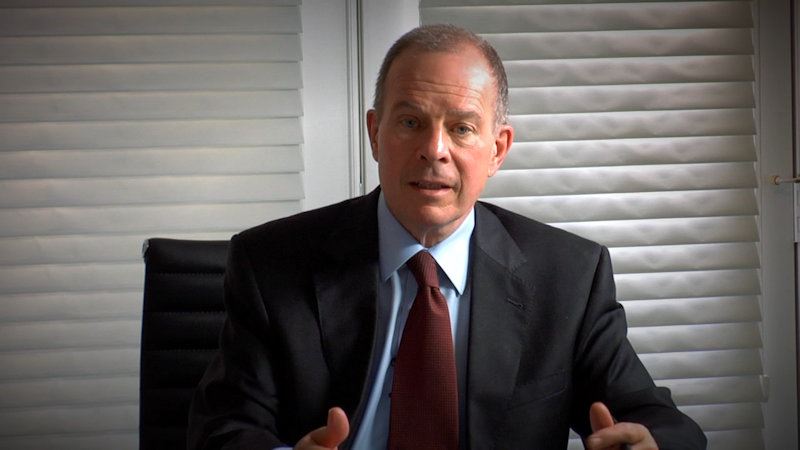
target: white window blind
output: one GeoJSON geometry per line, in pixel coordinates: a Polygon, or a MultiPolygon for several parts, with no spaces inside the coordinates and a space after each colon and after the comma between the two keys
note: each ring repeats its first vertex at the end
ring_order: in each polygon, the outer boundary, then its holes
{"type": "Polygon", "coordinates": [[[0,449],[133,449],[138,447],[138,370],[142,280],[141,246],[144,239],[153,236],[206,239],[227,238],[235,231],[300,210],[303,195],[301,141],[301,30],[299,0],[224,1],[184,0],[10,0],[0,2],[0,371],[0,449]]]}
{"type": "MultiPolygon", "coordinates": [[[[710,449],[763,449],[761,404],[766,396],[761,358],[759,258],[757,221],[753,27],[750,1],[607,2],[517,1],[422,0],[422,23],[453,23],[474,30],[494,44],[505,62],[510,82],[511,116],[517,139],[504,166],[484,192],[488,201],[609,245],[614,263],[619,298],[628,313],[629,337],[658,384],[671,388],[679,407],[698,422],[707,433],[710,449]]],[[[571,448],[583,447],[573,438],[571,448]]]]}

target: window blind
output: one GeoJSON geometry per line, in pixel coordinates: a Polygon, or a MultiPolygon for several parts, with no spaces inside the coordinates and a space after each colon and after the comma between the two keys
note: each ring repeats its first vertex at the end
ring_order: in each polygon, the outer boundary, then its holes
{"type": "MultiPolygon", "coordinates": [[[[679,407],[698,422],[707,433],[710,449],[763,449],[761,402],[766,401],[766,384],[761,361],[759,253],[755,126],[753,21],[750,1],[611,2],[422,0],[422,23],[453,23],[471,29],[491,41],[505,61],[510,83],[511,119],[517,138],[502,170],[489,182],[484,196],[489,201],[608,245],[613,258],[619,299],[628,313],[630,340],[658,384],[670,388],[679,407]]],[[[574,434],[569,448],[583,448],[574,434]]]]}
{"type": "Polygon", "coordinates": [[[134,449],[138,447],[138,370],[142,279],[141,247],[144,239],[154,236],[221,240],[244,228],[301,210],[303,197],[301,141],[301,26],[298,0],[225,1],[187,0],[148,1],[118,0],[0,1],[0,175],[0,449],[134,449]]]}

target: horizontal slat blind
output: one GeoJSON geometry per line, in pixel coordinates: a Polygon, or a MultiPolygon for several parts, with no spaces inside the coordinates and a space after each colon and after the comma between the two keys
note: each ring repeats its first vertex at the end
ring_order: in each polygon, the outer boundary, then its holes
{"type": "Polygon", "coordinates": [[[226,2],[203,0],[135,1],[125,0],[0,1],[0,183],[0,449],[135,449],[138,445],[138,369],[143,268],[140,255],[143,241],[152,236],[203,239],[226,239],[235,231],[301,210],[303,196],[300,9],[298,0],[241,0],[226,2]]]}
{"type": "MultiPolygon", "coordinates": [[[[510,85],[511,119],[517,139],[503,169],[488,183],[485,199],[608,245],[614,262],[618,296],[626,308],[630,327],[628,336],[658,384],[669,387],[680,408],[699,422],[707,433],[711,449],[763,449],[761,403],[766,397],[761,368],[760,294],[754,135],[754,85],[751,2],[744,1],[688,1],[664,2],[540,0],[536,1],[422,0],[422,23],[452,22],[479,33],[495,45],[506,64],[510,85]]],[[[574,435],[569,448],[583,448],[574,435]]]]}

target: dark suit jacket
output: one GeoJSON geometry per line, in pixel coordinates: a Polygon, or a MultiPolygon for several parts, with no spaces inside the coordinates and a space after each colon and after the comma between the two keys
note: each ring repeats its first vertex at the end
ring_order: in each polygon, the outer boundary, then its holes
{"type": "MultiPolygon", "coordinates": [[[[705,438],[695,423],[675,409],[667,390],[655,387],[627,340],[624,312],[616,300],[608,251],[600,245],[485,203],[476,205],[476,224],[471,243],[470,279],[472,291],[467,364],[466,411],[468,440],[462,447],[473,449],[565,449],[570,426],[583,436],[591,433],[587,415],[592,401],[605,400],[617,420],[639,422],[649,427],[662,449],[705,449],[705,438]]],[[[296,440],[325,423],[328,407],[340,405],[351,420],[351,439],[357,430],[370,389],[370,359],[379,355],[381,343],[375,341],[378,270],[377,190],[370,195],[269,223],[243,232],[232,239],[226,278],[227,319],[220,339],[220,352],[206,373],[195,396],[190,417],[189,448],[267,449],[296,440]]]]}

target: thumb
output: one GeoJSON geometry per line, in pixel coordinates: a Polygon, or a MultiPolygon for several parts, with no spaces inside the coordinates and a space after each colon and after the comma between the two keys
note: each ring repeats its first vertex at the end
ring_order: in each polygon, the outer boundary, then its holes
{"type": "Polygon", "coordinates": [[[596,402],[591,405],[589,413],[591,426],[593,432],[596,432],[602,429],[612,427],[614,424],[614,419],[606,405],[601,402],[596,402]]]}
{"type": "Polygon", "coordinates": [[[328,410],[327,425],[316,430],[311,433],[311,437],[314,442],[319,445],[328,448],[335,448],[345,440],[349,433],[349,424],[348,419],[344,411],[340,407],[335,407],[328,410]]]}

